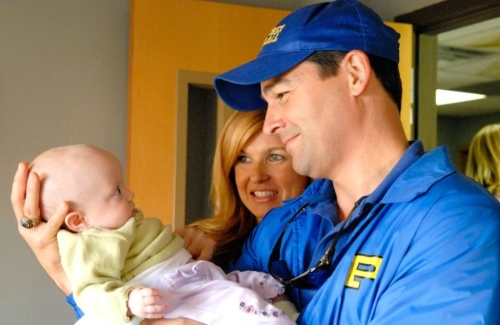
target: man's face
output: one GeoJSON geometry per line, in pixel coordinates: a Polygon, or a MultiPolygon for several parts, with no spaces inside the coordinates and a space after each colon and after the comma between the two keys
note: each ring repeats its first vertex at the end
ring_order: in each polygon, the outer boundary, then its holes
{"type": "Polygon", "coordinates": [[[337,75],[323,79],[319,76],[317,64],[305,60],[292,69],[277,77],[261,83],[262,96],[268,103],[268,108],[264,125],[264,132],[268,134],[278,134],[285,145],[287,151],[293,158],[293,167],[298,173],[315,178],[330,178],[332,166],[338,161],[342,144],[346,139],[347,132],[349,128],[346,117],[345,109],[348,93],[344,81],[344,74],[340,66],[337,75]]]}

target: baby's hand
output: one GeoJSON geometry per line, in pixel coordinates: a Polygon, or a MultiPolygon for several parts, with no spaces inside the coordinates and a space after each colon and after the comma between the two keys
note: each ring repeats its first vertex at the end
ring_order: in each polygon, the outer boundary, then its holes
{"type": "Polygon", "coordinates": [[[138,287],[131,291],[129,294],[127,305],[128,305],[128,315],[131,316],[135,315],[147,319],[155,319],[164,317],[163,311],[168,308],[169,304],[160,304],[162,298],[158,290],[152,288],[146,287],[138,287]]]}

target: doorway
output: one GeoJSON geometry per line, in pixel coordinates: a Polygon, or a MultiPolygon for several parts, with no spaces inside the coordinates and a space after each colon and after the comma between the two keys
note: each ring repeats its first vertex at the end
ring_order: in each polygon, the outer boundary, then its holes
{"type": "Polygon", "coordinates": [[[177,106],[175,168],[175,185],[174,212],[173,225],[175,229],[202,218],[210,217],[211,209],[209,197],[213,159],[217,140],[225,123],[232,112],[217,96],[213,84],[214,74],[202,72],[184,71],[178,71],[177,85],[178,99],[177,106]]]}
{"type": "Polygon", "coordinates": [[[464,171],[468,145],[474,134],[483,126],[487,124],[500,122],[500,68],[494,68],[500,65],[500,21],[500,4],[496,1],[483,1],[479,2],[467,0],[454,0],[441,2],[401,16],[395,17],[395,21],[413,24],[416,35],[416,50],[418,59],[416,63],[415,112],[416,116],[415,123],[415,137],[422,140],[426,149],[429,150],[439,145],[448,145],[453,162],[459,170],[464,171]],[[486,99],[462,103],[437,106],[435,100],[435,89],[443,89],[486,94],[486,99]]]}

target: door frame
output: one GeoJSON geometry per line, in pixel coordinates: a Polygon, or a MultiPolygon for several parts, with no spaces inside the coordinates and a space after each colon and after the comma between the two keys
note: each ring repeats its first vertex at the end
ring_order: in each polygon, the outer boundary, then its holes
{"type": "Polygon", "coordinates": [[[437,73],[435,65],[437,64],[437,34],[494,18],[500,16],[500,0],[447,0],[395,17],[395,22],[412,24],[415,32],[415,58],[414,109],[414,137],[423,141],[426,151],[437,146],[437,107],[429,94],[436,89],[436,77],[437,73]]]}
{"type": "Polygon", "coordinates": [[[424,34],[435,35],[439,33],[466,26],[500,16],[500,1],[496,0],[447,0],[411,12],[406,14],[395,16],[394,22],[409,23],[413,25],[416,34],[424,34]]]}
{"type": "MultiPolygon", "coordinates": [[[[216,74],[204,72],[200,72],[179,70],[177,74],[177,95],[178,101],[176,107],[176,134],[174,184],[176,190],[174,191],[173,224],[174,229],[184,226],[186,217],[185,208],[186,201],[187,173],[187,168],[188,118],[189,86],[191,85],[202,88],[214,89],[213,80],[216,74]]],[[[217,108],[216,117],[217,121],[216,130],[216,138],[217,140],[227,120],[233,111],[223,103],[219,97],[217,99],[217,108]]]]}

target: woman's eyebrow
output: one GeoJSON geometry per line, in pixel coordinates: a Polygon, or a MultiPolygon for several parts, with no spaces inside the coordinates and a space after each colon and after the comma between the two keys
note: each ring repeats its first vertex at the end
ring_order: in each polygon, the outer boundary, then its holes
{"type": "Polygon", "coordinates": [[[286,152],[286,148],[284,146],[281,146],[277,147],[272,147],[267,149],[267,152],[272,152],[276,151],[285,150],[286,152]]]}

